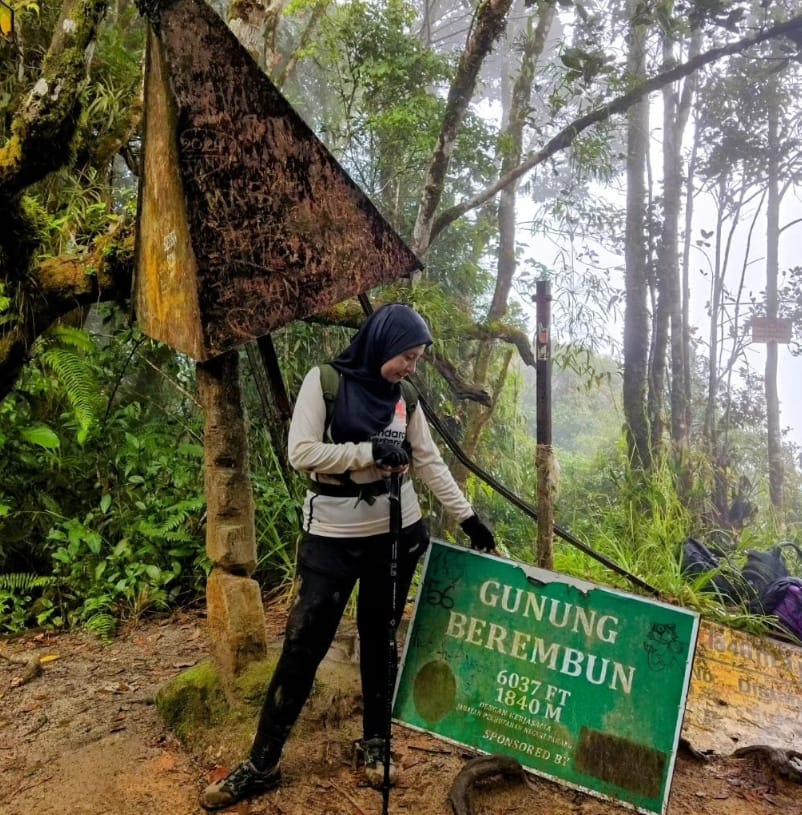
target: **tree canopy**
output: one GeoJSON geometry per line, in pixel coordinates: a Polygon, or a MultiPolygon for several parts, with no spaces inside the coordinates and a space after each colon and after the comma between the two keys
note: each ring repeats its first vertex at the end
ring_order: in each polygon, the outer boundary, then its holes
{"type": "MultiPolygon", "coordinates": [[[[424,382],[465,449],[526,493],[533,490],[534,442],[527,430],[523,370],[534,368],[532,302],[536,280],[549,279],[554,293],[555,361],[578,378],[570,390],[557,389],[556,421],[582,432],[582,389],[611,388],[616,409],[599,427],[624,427],[620,446],[609,461],[619,485],[634,472],[641,489],[662,478],[690,513],[673,527],[672,536],[723,528],[740,537],[729,511],[747,482],[770,532],[796,535],[798,452],[785,436],[777,389],[776,345],[769,344],[766,368],[757,371],[748,358],[750,320],[756,316],[791,319],[798,344],[799,268],[787,263],[785,248],[802,223],[796,207],[800,163],[798,87],[802,17],[781,2],[588,3],[493,0],[458,7],[438,1],[215,2],[214,8],[426,266],[410,287],[390,286],[371,294],[412,301],[437,329],[424,382]]],[[[118,424],[125,439],[138,433],[126,423],[158,403],[192,445],[199,428],[188,361],[138,335],[129,318],[142,152],[142,71],[146,31],[158,17],[159,2],[105,4],[88,0],[16,0],[13,31],[4,27],[0,47],[0,385],[3,453],[47,472],[69,450],[76,462],[118,424]],[[99,303],[115,304],[99,322],[99,303]]],[[[37,514],[34,571],[47,571],[54,539],[103,549],[131,539],[123,527],[100,545],[97,509],[116,500],[109,476],[100,476],[58,511],[58,529],[37,514]]],[[[291,390],[306,367],[332,353],[360,312],[345,306],[273,337],[291,390]]],[[[6,461],[8,476],[0,490],[0,522],[20,540],[21,513],[47,513],[22,493],[31,471],[6,461]]],[[[532,536],[529,527],[466,473],[459,474],[474,498],[492,511],[512,541],[532,536]]],[[[281,470],[271,454],[256,468],[255,487],[276,498],[281,470]]],[[[182,509],[200,498],[176,487],[167,516],[183,529],[182,509]]],[[[281,494],[277,540],[291,524],[292,487],[281,494]]],[[[2,545],[0,562],[27,568],[18,546],[2,545]]],[[[182,571],[159,561],[159,575],[182,571]]]]}

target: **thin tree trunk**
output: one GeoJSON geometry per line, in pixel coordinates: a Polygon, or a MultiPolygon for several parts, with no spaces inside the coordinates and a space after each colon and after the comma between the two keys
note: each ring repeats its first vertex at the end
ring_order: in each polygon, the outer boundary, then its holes
{"type": "MultiPolygon", "coordinates": [[[[627,137],[627,208],[625,238],[625,299],[623,405],[626,422],[630,459],[635,466],[647,469],[651,466],[649,429],[646,406],[648,374],[649,318],[647,303],[648,281],[645,209],[646,198],[645,177],[646,157],[648,149],[649,122],[648,99],[641,99],[628,110],[627,137]]],[[[628,74],[636,83],[644,77],[646,31],[643,25],[633,25],[631,29],[630,50],[628,56],[628,74]]],[[[631,13],[634,17],[636,4],[632,3],[631,13]]]]}
{"type": "MultiPolygon", "coordinates": [[[[670,88],[664,89],[664,135],[663,158],[664,194],[664,219],[658,257],[658,275],[665,287],[670,334],[670,404],[671,408],[670,423],[671,439],[675,460],[682,465],[689,442],[688,407],[686,396],[689,381],[688,356],[685,344],[685,312],[684,289],[680,272],[678,238],[682,195],[682,171],[681,146],[696,86],[695,74],[686,80],[680,97],[670,88]]],[[[690,58],[696,57],[702,37],[695,32],[690,45],[690,58]]],[[[665,62],[673,62],[673,42],[665,39],[665,62]]]]}
{"type": "Polygon", "coordinates": [[[295,71],[298,61],[298,56],[309,44],[320,22],[329,6],[329,0],[319,0],[312,8],[309,18],[294,49],[285,62],[277,62],[272,79],[278,88],[282,88],[287,80],[295,71]]]}
{"type": "MultiPolygon", "coordinates": [[[[503,141],[510,145],[503,156],[501,172],[504,176],[521,161],[524,127],[529,110],[536,64],[542,53],[555,13],[553,4],[545,4],[535,26],[529,18],[520,68],[513,89],[503,141]]],[[[516,210],[517,182],[513,182],[502,191],[499,198],[498,220],[499,224],[499,254],[495,287],[488,318],[491,322],[502,318],[507,310],[509,296],[516,268],[515,253],[516,210]]]]}
{"type": "Polygon", "coordinates": [[[729,464],[725,452],[721,449],[717,417],[719,370],[719,345],[721,313],[721,303],[724,285],[724,271],[727,265],[722,259],[722,245],[724,214],[723,208],[727,181],[727,176],[722,174],[719,180],[717,215],[715,229],[715,246],[713,266],[711,273],[710,320],[707,394],[704,423],[704,437],[706,441],[713,470],[712,503],[719,517],[726,511],[728,500],[727,473],[729,464]]]}
{"type": "MultiPolygon", "coordinates": [[[[767,205],[766,296],[767,318],[776,319],[778,315],[778,281],[779,209],[780,205],[779,176],[780,151],[778,131],[779,127],[779,115],[776,82],[776,75],[771,75],[767,91],[770,101],[768,113],[768,200],[767,205]]],[[[784,468],[780,422],[780,410],[778,392],[778,344],[770,341],[767,345],[765,372],[765,384],[767,411],[767,430],[769,473],[769,488],[770,500],[778,519],[782,522],[784,507],[784,468]]]]}
{"type": "MultiPolygon", "coordinates": [[[[690,252],[692,241],[693,206],[694,202],[694,181],[699,145],[698,132],[695,131],[686,180],[685,211],[685,232],[682,261],[681,320],[681,352],[683,359],[682,368],[684,376],[682,383],[672,382],[672,412],[681,408],[682,412],[682,427],[672,432],[679,456],[683,455],[678,440],[683,430],[686,442],[690,446],[692,414],[691,410],[692,398],[691,385],[692,381],[691,370],[691,333],[689,307],[690,303],[690,252]],[[677,396],[676,403],[673,397],[674,387],[682,387],[682,394],[677,396]]],[[[687,496],[690,492],[691,484],[684,468],[681,468],[681,494],[687,496]]]]}
{"type": "Polygon", "coordinates": [[[713,267],[711,271],[709,348],[708,357],[707,398],[705,407],[704,434],[711,456],[714,457],[717,449],[716,416],[718,371],[720,305],[723,287],[723,274],[721,256],[721,250],[724,215],[722,209],[727,179],[723,174],[719,180],[718,197],[719,205],[717,210],[713,267]]]}
{"type": "MultiPolygon", "coordinates": [[[[652,341],[648,399],[648,412],[650,428],[651,454],[653,458],[659,457],[663,439],[664,407],[666,387],[667,352],[671,319],[678,296],[677,291],[678,267],[676,255],[676,233],[679,210],[679,140],[682,135],[677,133],[678,90],[675,85],[667,85],[662,89],[663,109],[663,220],[655,258],[656,293],[652,325],[652,341]]],[[[670,67],[674,62],[675,40],[666,33],[663,38],[663,66],[670,67]]]]}
{"type": "Polygon", "coordinates": [[[421,197],[413,233],[412,248],[421,256],[429,247],[434,218],[442,196],[446,175],[458,134],[475,88],[480,68],[498,37],[503,33],[507,16],[512,0],[487,0],[479,4],[466,45],[450,88],[437,145],[432,157],[421,197]]]}
{"type": "MultiPolygon", "coordinates": [[[[502,174],[519,163],[523,148],[523,131],[529,110],[536,63],[542,53],[550,26],[554,18],[554,6],[545,4],[535,26],[531,18],[527,22],[527,33],[519,69],[509,101],[509,110],[505,112],[506,125],[504,130],[505,142],[509,145],[502,160],[502,174]]],[[[509,295],[516,269],[515,248],[516,222],[516,198],[517,184],[513,183],[503,190],[500,196],[498,213],[499,235],[499,253],[495,289],[488,316],[488,322],[499,320],[507,313],[509,295]]],[[[488,408],[472,402],[467,407],[466,430],[463,447],[469,456],[473,456],[481,438],[481,433],[492,414],[493,407],[488,408]]],[[[495,346],[491,341],[479,345],[474,371],[473,382],[480,387],[486,387],[495,346]]],[[[455,478],[463,486],[468,472],[460,463],[454,467],[455,478]]],[[[502,375],[491,392],[491,399],[494,406],[506,378],[502,375]]],[[[509,357],[502,370],[507,372],[509,357]]]]}

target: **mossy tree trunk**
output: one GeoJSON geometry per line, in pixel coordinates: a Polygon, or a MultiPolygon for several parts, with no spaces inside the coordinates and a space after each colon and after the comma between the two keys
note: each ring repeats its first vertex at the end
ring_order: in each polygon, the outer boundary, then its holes
{"type": "Polygon", "coordinates": [[[0,231],[0,294],[14,304],[13,313],[5,314],[0,326],[0,399],[7,395],[26,361],[29,349],[35,337],[54,321],[82,303],[98,299],[101,285],[109,287],[112,298],[118,290],[119,282],[101,276],[115,267],[107,263],[94,277],[86,274],[87,265],[78,270],[74,264],[61,269],[53,262],[40,269],[32,268],[32,258],[41,241],[35,219],[27,210],[24,195],[29,187],[70,162],[81,110],[81,94],[86,81],[90,49],[106,7],[105,0],[65,0],[42,65],[39,79],[14,114],[6,141],[0,145],[0,210],[3,214],[3,227],[0,231]]]}

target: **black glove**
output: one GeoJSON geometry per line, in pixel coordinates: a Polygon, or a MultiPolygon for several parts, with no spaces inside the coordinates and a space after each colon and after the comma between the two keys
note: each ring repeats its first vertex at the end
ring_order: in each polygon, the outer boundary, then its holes
{"type": "Polygon", "coordinates": [[[489,527],[485,524],[476,513],[460,524],[462,529],[470,539],[472,549],[484,552],[489,552],[495,549],[495,543],[493,534],[489,527]]]}
{"type": "Polygon", "coordinates": [[[379,468],[390,468],[401,467],[409,464],[409,456],[406,450],[402,446],[377,437],[372,439],[372,454],[374,461],[379,468]]]}

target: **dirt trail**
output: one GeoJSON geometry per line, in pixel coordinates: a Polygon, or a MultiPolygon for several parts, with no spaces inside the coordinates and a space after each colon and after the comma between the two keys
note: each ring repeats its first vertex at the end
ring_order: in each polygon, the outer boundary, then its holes
{"type": "MultiPolygon", "coordinates": [[[[4,651],[17,657],[55,655],[59,658],[45,663],[41,675],[19,686],[25,666],[0,658],[0,815],[196,815],[202,812],[196,801],[201,788],[241,758],[222,745],[197,756],[183,746],[166,730],[152,701],[157,689],[170,678],[209,655],[202,613],[182,613],[129,628],[108,645],[87,634],[33,635],[4,642],[4,651]]],[[[351,761],[351,744],[358,734],[358,712],[353,708],[333,727],[331,719],[305,713],[287,749],[283,763],[285,782],[277,791],[227,811],[273,815],[371,815],[381,813],[381,794],[363,785],[351,761]]],[[[679,755],[667,815],[802,815],[802,787],[775,775],[757,760],[728,758],[702,762],[679,755]]],[[[452,815],[447,793],[468,756],[459,748],[399,726],[394,742],[402,772],[401,784],[391,793],[390,813],[422,815],[452,815]]],[[[477,791],[473,799],[475,815],[540,815],[619,815],[627,809],[535,778],[530,786],[515,781],[494,783],[477,791]]],[[[268,617],[271,640],[280,641],[283,624],[279,614],[268,617]]]]}

